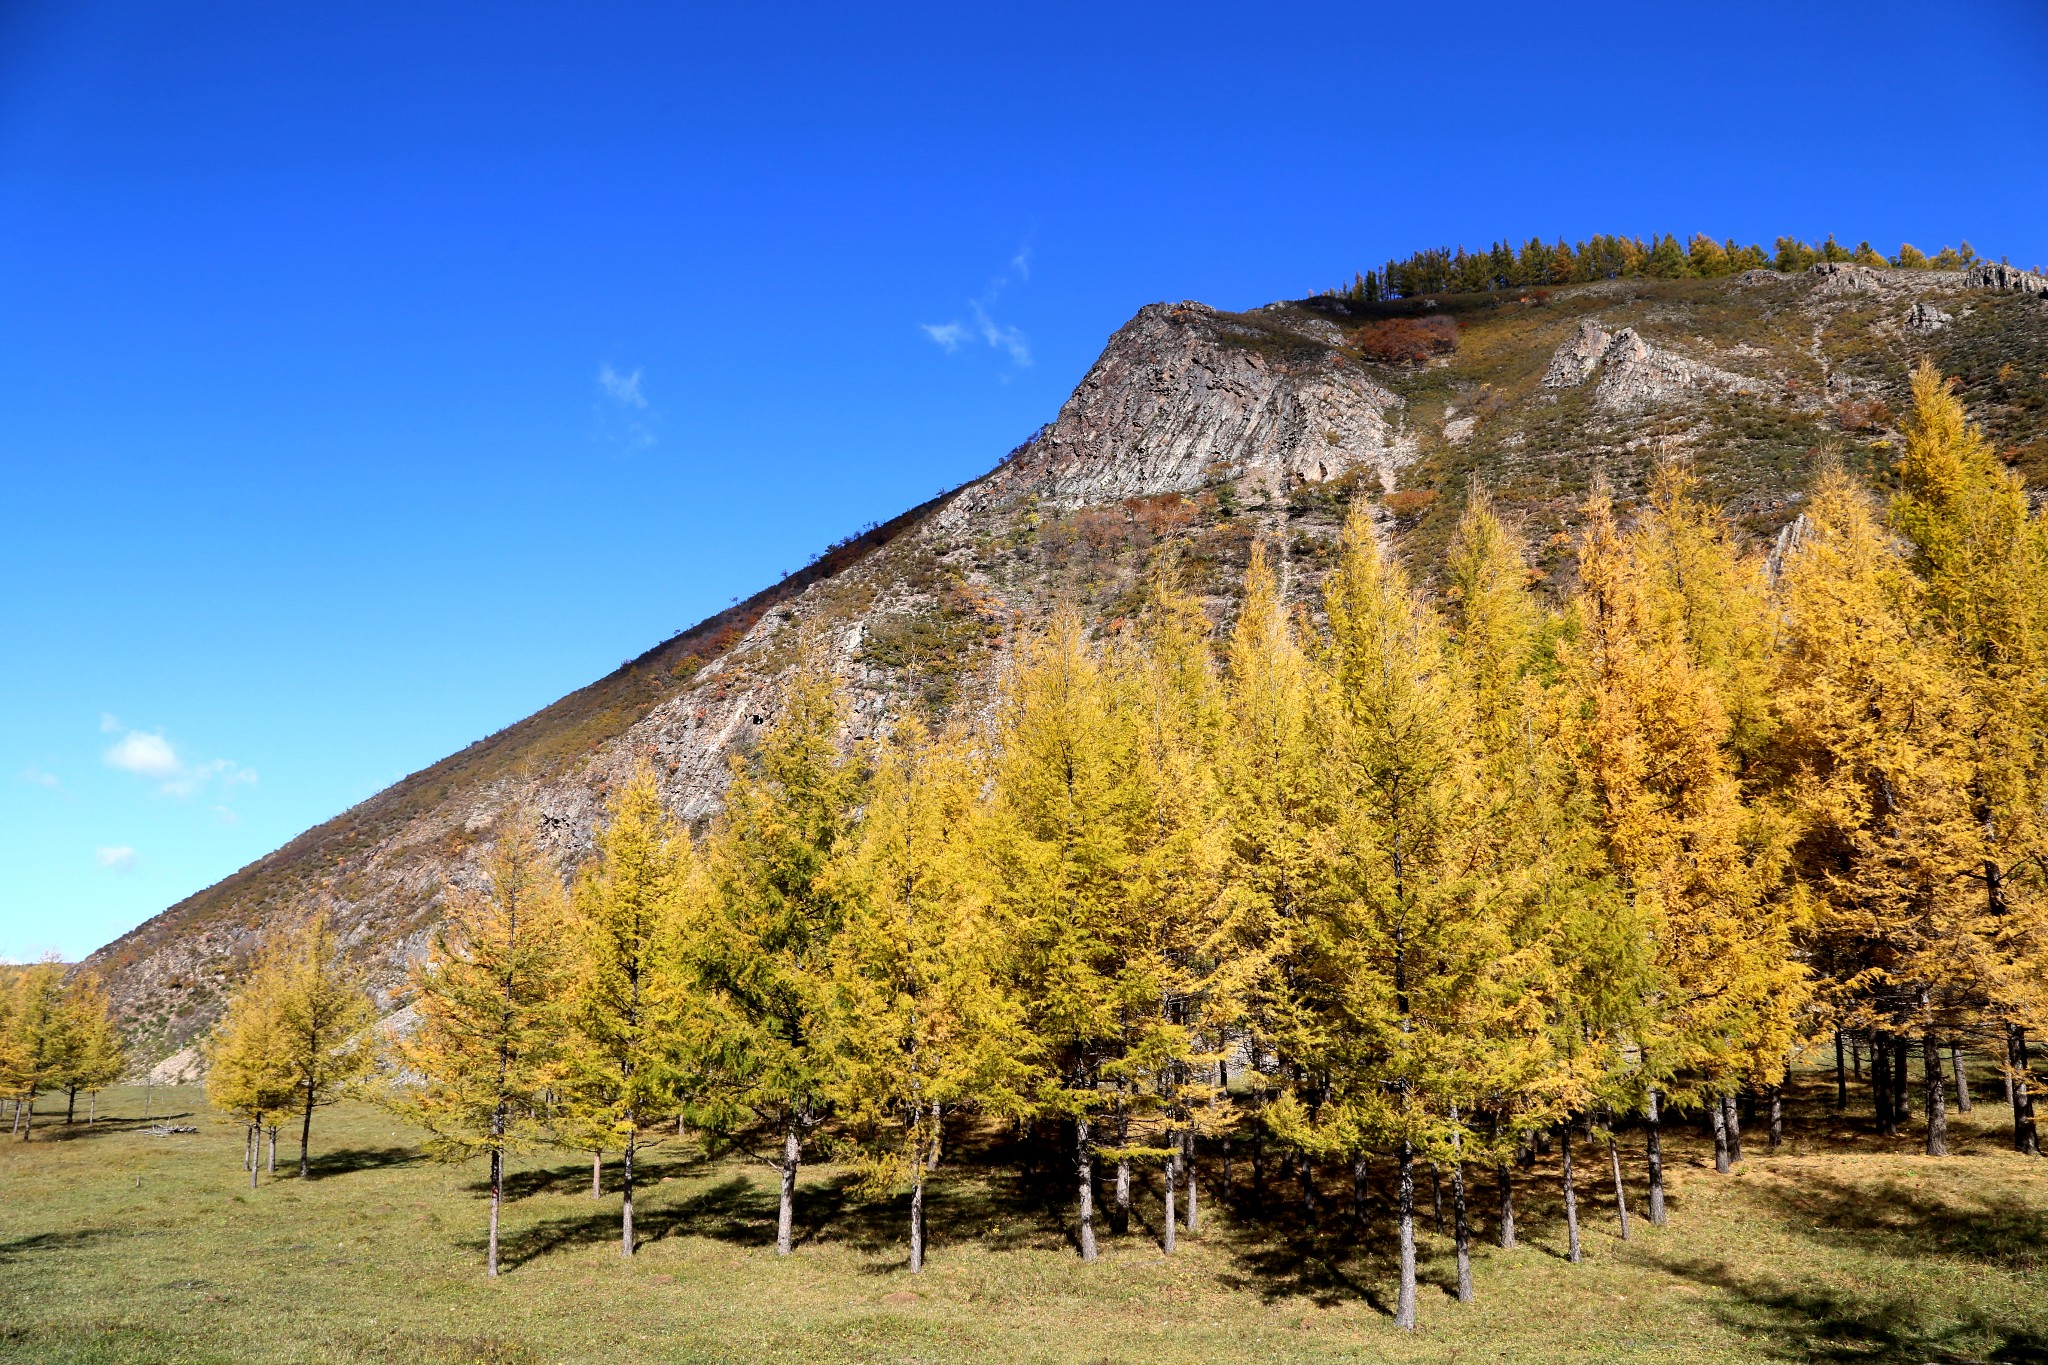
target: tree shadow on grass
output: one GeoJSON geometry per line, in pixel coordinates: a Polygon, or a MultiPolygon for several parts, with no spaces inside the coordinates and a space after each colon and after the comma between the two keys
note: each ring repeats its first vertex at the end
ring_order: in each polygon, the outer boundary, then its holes
{"type": "Polygon", "coordinates": [[[1787,1225],[1809,1230],[1807,1234],[1832,1246],[1852,1246],[1863,1251],[1917,1259],[1947,1257],[2010,1270],[2034,1271],[2048,1264],[2048,1221],[2038,1207],[1999,1201],[1983,1190],[1940,1192],[1894,1179],[1853,1181],[1817,1171],[1801,1171],[1795,1181],[1756,1192],[1787,1225]]]}
{"type": "MultiPolygon", "coordinates": [[[[369,1170],[385,1169],[411,1165],[425,1160],[425,1154],[419,1148],[385,1146],[335,1149],[311,1155],[308,1161],[310,1178],[317,1180],[369,1170]]],[[[288,1161],[281,1151],[278,1164],[282,1174],[288,1166],[296,1172],[296,1159],[288,1161]]]]}
{"type": "Polygon", "coordinates": [[[188,1111],[155,1115],[149,1118],[118,1118],[101,1115],[89,1124],[82,1118],[68,1125],[59,1117],[52,1119],[45,1115],[38,1115],[32,1143],[65,1142],[147,1131],[161,1125],[182,1123],[191,1120],[192,1114],[188,1111]]]}
{"type": "Polygon", "coordinates": [[[1978,1309],[1959,1309],[1951,1302],[1931,1301],[1923,1288],[1884,1294],[1865,1294],[1817,1284],[1794,1284],[1766,1277],[1743,1279],[1721,1263],[1672,1259],[1661,1262],[1668,1272],[1723,1292],[1729,1300],[1719,1311],[1727,1325],[1752,1340],[1776,1359],[1818,1365],[1842,1362],[1918,1365],[1923,1362],[1998,1362],[2002,1365],[2048,1365],[2048,1333],[2023,1324],[1994,1320],[1978,1309]]]}
{"type": "MultiPolygon", "coordinates": [[[[635,1233],[640,1246],[674,1235],[707,1236],[734,1243],[757,1244],[771,1240],[776,1207],[756,1183],[741,1176],[733,1176],[675,1202],[658,1204],[635,1199],[635,1233]]],[[[501,1263],[512,1269],[561,1248],[619,1241],[622,1215],[618,1206],[609,1200],[585,1212],[561,1216],[501,1236],[501,1263]]]]}
{"type": "Polygon", "coordinates": [[[84,1228],[66,1231],[38,1233],[0,1242],[0,1265],[40,1253],[86,1246],[117,1236],[115,1230],[104,1228],[84,1228]]]}
{"type": "MultiPolygon", "coordinates": [[[[503,1179],[504,1197],[509,1201],[545,1195],[570,1195],[588,1192],[591,1186],[591,1164],[580,1161],[562,1165],[507,1171],[503,1179]]],[[[636,1161],[636,1189],[644,1189],[663,1179],[684,1178],[704,1173],[712,1163],[701,1151],[684,1155],[648,1156],[643,1153],[636,1161]]],[[[622,1177],[616,1160],[602,1168],[600,1187],[604,1194],[618,1194],[622,1177]]],[[[489,1194],[488,1174],[465,1187],[475,1195],[489,1194]]]]}

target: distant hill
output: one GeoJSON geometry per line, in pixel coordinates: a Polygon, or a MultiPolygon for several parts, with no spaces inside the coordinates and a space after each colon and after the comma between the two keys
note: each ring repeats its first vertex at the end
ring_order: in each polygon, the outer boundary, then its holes
{"type": "Polygon", "coordinates": [[[331,914],[390,1002],[437,915],[444,884],[475,877],[474,850],[515,798],[540,811],[551,846],[567,865],[584,857],[608,795],[638,761],[652,762],[675,812],[694,821],[718,809],[728,756],[770,715],[799,631],[821,634],[855,698],[857,734],[915,707],[939,713],[980,699],[982,667],[1007,649],[1016,625],[1072,600],[1103,621],[1134,611],[1147,558],[1169,542],[1225,621],[1252,542],[1263,538],[1283,562],[1290,593],[1310,602],[1351,505],[1365,503],[1388,538],[1427,574],[1471,483],[1482,482],[1527,534],[1545,584],[1562,592],[1570,575],[1569,533],[1592,480],[1603,473],[1625,502],[1662,451],[1684,452],[1738,524],[1762,542],[1793,520],[1815,454],[1827,448],[1874,472],[1886,469],[1909,368],[1925,355],[1959,379],[1963,398],[2033,485],[2048,485],[2048,279],[1991,264],[1953,272],[1826,261],[1796,273],[1754,268],[1712,279],[1640,277],[1394,298],[1361,288],[1232,314],[1193,303],[1148,305],[1117,333],[1054,420],[979,479],[830,549],[810,566],[529,717],[418,772],[160,915],[92,955],[141,1050],[160,1057],[209,1027],[252,951],[279,925],[317,908],[331,914]]]}

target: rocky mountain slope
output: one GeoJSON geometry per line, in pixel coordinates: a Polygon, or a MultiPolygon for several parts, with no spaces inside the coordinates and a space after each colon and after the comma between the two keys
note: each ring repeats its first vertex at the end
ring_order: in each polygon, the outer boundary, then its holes
{"type": "Polygon", "coordinates": [[[1168,543],[1224,623],[1252,543],[1262,538],[1283,563],[1290,592],[1310,603],[1344,517],[1361,500],[1426,581],[1470,483],[1482,482],[1521,525],[1553,590],[1569,586],[1569,529],[1596,473],[1627,498],[1663,451],[1684,452],[1748,533],[1768,538],[1794,517],[1811,460],[1825,447],[1875,472],[1885,468],[1909,367],[1925,354],[1959,379],[1967,402],[2033,484],[2048,483],[2048,280],[1992,265],[1963,274],[1826,265],[1796,276],[1758,270],[1720,280],[1617,280],[1524,294],[1451,295],[1368,303],[1321,297],[1231,314],[1193,303],[1150,305],[1118,332],[1054,420],[980,479],[835,547],[806,569],[644,654],[610,675],[399,783],[160,915],[93,955],[141,1052],[158,1058],[185,1048],[211,1024],[251,953],[275,927],[317,909],[329,913],[393,1007],[409,960],[421,950],[446,884],[475,876],[474,849],[514,800],[535,808],[565,865],[584,857],[611,790],[640,762],[652,762],[678,815],[700,821],[717,811],[729,758],[771,714],[798,636],[822,640],[854,697],[856,735],[914,707],[937,714],[973,702],[1017,630],[1067,600],[1108,621],[1135,610],[1146,562],[1168,543]],[[1422,361],[1377,361],[1370,337],[1399,319],[1454,318],[1455,349],[1422,361]]]}

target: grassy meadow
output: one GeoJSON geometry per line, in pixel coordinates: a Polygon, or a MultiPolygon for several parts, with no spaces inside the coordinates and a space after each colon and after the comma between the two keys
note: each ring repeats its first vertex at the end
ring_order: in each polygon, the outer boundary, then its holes
{"type": "MultiPolygon", "coordinates": [[[[1364,1234],[1351,1219],[1348,1174],[1329,1169],[1315,1226],[1302,1215],[1297,1184],[1268,1170],[1264,1216],[1251,1203],[1251,1169],[1240,1152],[1227,1198],[1207,1157],[1204,1226],[1170,1259],[1157,1250],[1157,1185],[1146,1190],[1138,1223],[1091,1267],[1077,1262],[1053,1187],[1027,1188],[1004,1152],[973,1152],[939,1172],[927,1273],[906,1273],[902,1208],[855,1201],[832,1166],[809,1167],[800,1191],[798,1253],[773,1255],[774,1171],[741,1154],[710,1161],[686,1141],[655,1149],[636,1205],[644,1247],[630,1264],[618,1255],[616,1186],[592,1201],[587,1160],[545,1153],[514,1166],[506,1209],[506,1275],[482,1276],[483,1168],[431,1162],[412,1133],[370,1105],[344,1105],[315,1119],[313,1179],[297,1179],[280,1141],[280,1174],[249,1190],[239,1129],[209,1113],[197,1087],[155,1091],[154,1112],[198,1133],[151,1136],[140,1089],[104,1093],[93,1128],[41,1118],[35,1141],[8,1143],[0,1160],[0,1362],[361,1362],[944,1361],[1003,1362],[1618,1361],[2048,1361],[2048,1165],[2009,1152],[2006,1109],[1988,1075],[1975,1113],[1951,1118],[1955,1157],[1926,1159],[1911,1138],[1877,1139],[1862,1108],[1838,1119],[1820,1077],[1806,1078],[1776,1156],[1753,1133],[1737,1173],[1717,1177],[1696,1128],[1668,1129],[1671,1223],[1617,1239],[1605,1146],[1576,1149],[1587,1260],[1567,1264],[1554,1157],[1518,1177],[1519,1249],[1494,1249],[1493,1181],[1475,1176],[1477,1303],[1455,1303],[1449,1239],[1426,1236],[1420,1331],[1393,1328],[1389,1170],[1376,1168],[1364,1234]]],[[[1636,1213],[1644,1196],[1640,1134],[1623,1142],[1636,1213]]],[[[1421,1180],[1422,1227],[1430,1231],[1429,1182],[1421,1180]]]]}

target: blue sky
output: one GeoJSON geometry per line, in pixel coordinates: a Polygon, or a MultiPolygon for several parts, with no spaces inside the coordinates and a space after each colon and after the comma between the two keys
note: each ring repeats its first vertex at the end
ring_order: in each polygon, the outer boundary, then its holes
{"type": "Polygon", "coordinates": [[[1865,237],[2047,260],[2045,12],[2020,0],[1865,5],[1818,24],[1777,5],[1096,5],[882,7],[14,2],[0,12],[0,957],[83,953],[403,775],[538,707],[792,567],[831,539],[979,473],[1054,411],[1112,330],[1148,300],[1194,298],[1233,308],[1301,294],[1421,245],[1610,231],[1865,237]]]}

